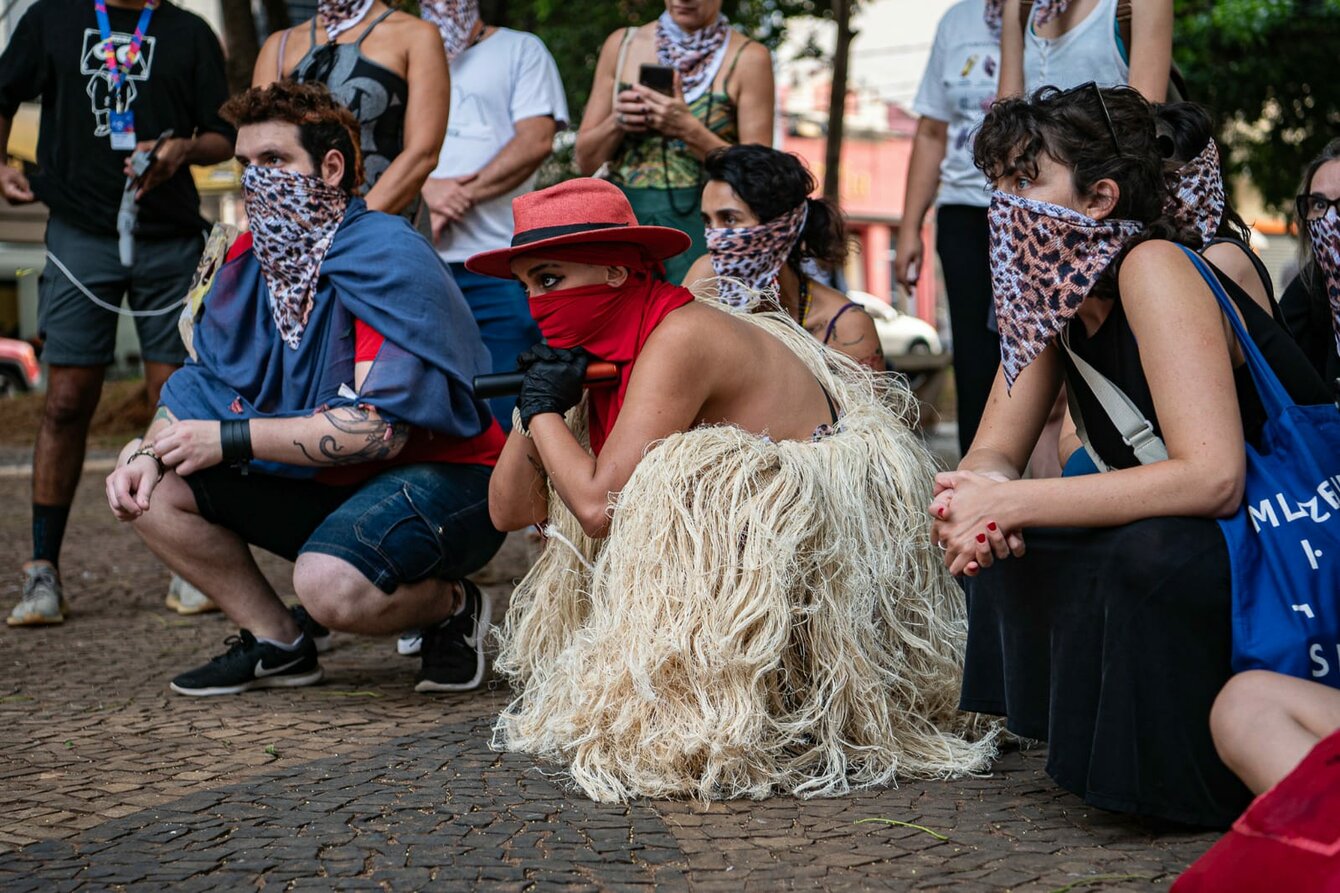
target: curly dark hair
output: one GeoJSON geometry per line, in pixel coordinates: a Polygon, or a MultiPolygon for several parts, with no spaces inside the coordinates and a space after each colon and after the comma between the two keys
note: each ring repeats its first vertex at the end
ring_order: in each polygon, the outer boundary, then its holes
{"type": "Polygon", "coordinates": [[[709,153],[704,164],[708,180],[726,182],[764,224],[808,202],[808,216],[800,237],[786,262],[798,271],[802,259],[812,258],[822,264],[832,266],[840,265],[848,254],[848,241],[843,214],[829,201],[809,197],[816,188],[816,181],[801,159],[795,155],[757,144],[723,146],[709,153]]]}
{"type": "Polygon", "coordinates": [[[1164,158],[1157,139],[1154,107],[1137,91],[1128,87],[1097,88],[1090,84],[1067,90],[1044,86],[1028,98],[1012,97],[994,103],[980,126],[974,142],[974,163],[993,182],[1011,175],[1036,176],[1042,154],[1070,169],[1073,186],[1079,195],[1088,197],[1097,181],[1109,178],[1118,185],[1118,198],[1111,217],[1142,222],[1146,227],[1128,243],[1098,281],[1093,294],[1104,297],[1114,297],[1120,264],[1135,245],[1157,238],[1192,245],[1199,243],[1193,234],[1183,232],[1164,214],[1168,190],[1164,174],[1164,158]]]}
{"type": "Polygon", "coordinates": [[[354,192],[365,180],[360,137],[360,127],[352,112],[333,97],[323,83],[302,84],[289,80],[281,80],[264,87],[253,87],[229,99],[220,109],[221,116],[236,128],[276,120],[298,125],[301,144],[316,166],[332,148],[344,157],[344,175],[340,185],[345,191],[354,192]]]}

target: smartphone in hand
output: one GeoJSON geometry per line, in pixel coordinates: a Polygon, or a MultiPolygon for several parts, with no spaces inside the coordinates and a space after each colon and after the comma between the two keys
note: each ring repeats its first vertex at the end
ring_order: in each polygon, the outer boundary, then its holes
{"type": "Polygon", "coordinates": [[[674,96],[674,69],[668,66],[644,64],[640,65],[639,84],[667,96],[674,96]]]}

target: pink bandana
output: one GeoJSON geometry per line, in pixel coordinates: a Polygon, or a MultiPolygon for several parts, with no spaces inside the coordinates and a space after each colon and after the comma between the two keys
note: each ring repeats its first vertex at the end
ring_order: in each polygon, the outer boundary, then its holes
{"type": "Polygon", "coordinates": [[[1324,280],[1324,284],[1331,308],[1333,328],[1335,332],[1337,351],[1340,351],[1340,214],[1332,210],[1320,219],[1308,221],[1306,226],[1312,245],[1315,260],[1324,280]]]}
{"type": "Polygon", "coordinates": [[[1204,248],[1217,234],[1223,215],[1226,201],[1219,156],[1215,142],[1212,138],[1199,155],[1168,176],[1169,196],[1165,204],[1165,211],[1181,231],[1198,233],[1201,241],[1197,248],[1204,248]]]}
{"type": "MultiPolygon", "coordinates": [[[[1033,5],[1033,21],[1036,26],[1044,25],[1061,15],[1068,7],[1070,0],[1037,0],[1033,5]]],[[[1003,9],[1006,0],[986,0],[984,19],[993,35],[999,37],[1002,25],[1003,9]]],[[[1017,0],[1008,0],[1008,2],[1017,2],[1017,0]]]]}
{"type": "Polygon", "coordinates": [[[364,18],[373,4],[373,0],[318,0],[317,10],[319,19],[330,40],[334,41],[337,36],[355,25],[364,18]]]}
{"type": "Polygon", "coordinates": [[[762,224],[750,227],[706,228],[705,237],[713,268],[717,276],[724,277],[718,286],[718,300],[732,307],[742,309],[750,306],[756,298],[756,292],[776,288],[780,270],[797,243],[808,216],[808,200],[790,211],[762,224]]]}
{"type": "Polygon", "coordinates": [[[480,17],[478,0],[420,0],[420,14],[423,19],[435,25],[438,29],[442,38],[448,62],[453,60],[468,47],[469,40],[480,17]]]}
{"type": "Polygon", "coordinates": [[[275,168],[249,165],[242,175],[243,199],[253,238],[253,248],[269,291],[272,314],[281,339],[291,348],[297,349],[313,306],[319,269],[344,217],[349,197],[344,190],[326,183],[318,177],[275,168]]]}
{"type": "Polygon", "coordinates": [[[995,191],[988,212],[990,232],[990,264],[997,321],[1001,338],[1001,356],[1007,384],[1010,388],[1022,370],[1035,360],[1073,317],[1102,274],[1130,239],[1143,230],[1144,224],[1129,220],[1094,220],[1070,208],[995,191]]]}
{"type": "Polygon", "coordinates": [[[708,91],[723,61],[730,36],[728,18],[720,14],[714,23],[694,33],[685,32],[674,21],[668,12],[663,12],[656,22],[656,50],[659,63],[677,70],[680,75],[683,97],[686,102],[692,102],[708,91]]]}

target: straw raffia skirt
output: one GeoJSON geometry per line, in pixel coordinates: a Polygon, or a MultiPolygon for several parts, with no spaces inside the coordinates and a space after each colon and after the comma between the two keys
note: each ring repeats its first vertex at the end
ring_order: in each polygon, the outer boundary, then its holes
{"type": "Polygon", "coordinates": [[[963,596],[931,543],[928,513],[935,465],[905,420],[912,398],[901,384],[885,384],[829,350],[787,321],[768,314],[749,318],[781,337],[805,361],[843,409],[838,431],[813,442],[772,442],[732,426],[705,427],[671,436],[648,451],[618,498],[607,539],[590,540],[556,496],[551,495],[550,539],[539,560],[517,588],[500,635],[499,669],[519,693],[496,721],[494,745],[555,761],[592,800],[613,801],[632,797],[763,798],[778,792],[806,796],[834,795],[904,777],[947,777],[983,770],[995,753],[994,732],[979,719],[956,711],[966,630],[963,596]]]}

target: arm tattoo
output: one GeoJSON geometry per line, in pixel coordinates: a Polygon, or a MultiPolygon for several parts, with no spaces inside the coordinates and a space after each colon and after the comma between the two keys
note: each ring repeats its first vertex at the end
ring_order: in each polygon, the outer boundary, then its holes
{"type": "Polygon", "coordinates": [[[292,441],[308,461],[316,465],[344,465],[370,462],[389,458],[399,451],[409,437],[409,426],[396,426],[380,418],[370,406],[356,405],[316,413],[331,425],[337,433],[322,435],[313,449],[300,440],[292,441]]]}
{"type": "Polygon", "coordinates": [[[160,404],[157,408],[151,420],[151,425],[160,420],[176,421],[175,417],[166,405],[160,404]]]}

